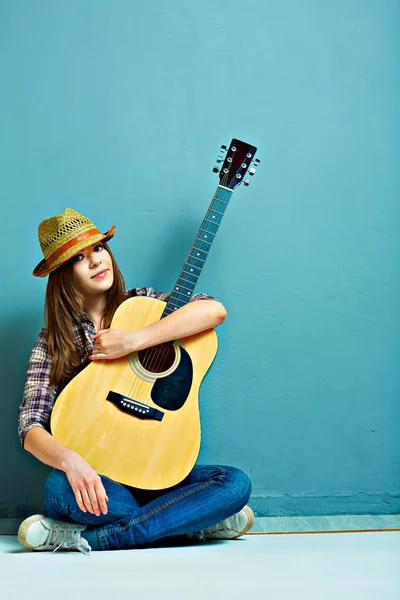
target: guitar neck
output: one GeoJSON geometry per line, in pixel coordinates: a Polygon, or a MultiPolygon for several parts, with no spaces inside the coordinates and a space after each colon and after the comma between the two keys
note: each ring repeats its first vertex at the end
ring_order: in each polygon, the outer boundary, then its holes
{"type": "Polygon", "coordinates": [[[227,188],[219,184],[216,190],[202,223],[180,273],[161,318],[165,317],[190,301],[218,230],[232,194],[233,190],[227,188]]]}

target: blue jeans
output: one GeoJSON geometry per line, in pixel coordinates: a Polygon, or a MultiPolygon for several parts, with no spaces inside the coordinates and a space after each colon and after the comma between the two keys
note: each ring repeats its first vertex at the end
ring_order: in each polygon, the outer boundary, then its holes
{"type": "Polygon", "coordinates": [[[71,521],[87,525],[89,544],[95,534],[98,548],[103,550],[118,549],[148,544],[160,539],[199,531],[214,525],[240,511],[249,499],[251,491],[251,482],[245,473],[236,468],[224,466],[196,466],[188,476],[178,485],[168,489],[159,491],[149,491],[129,488],[101,474],[101,479],[109,499],[107,514],[97,516],[80,510],[69,482],[63,471],[55,470],[49,475],[45,485],[44,498],[47,515],[52,518],[63,521],[71,521]]]}

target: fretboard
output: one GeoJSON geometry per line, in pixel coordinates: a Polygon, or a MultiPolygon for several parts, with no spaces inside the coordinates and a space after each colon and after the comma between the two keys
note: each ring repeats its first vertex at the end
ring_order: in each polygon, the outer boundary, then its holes
{"type": "Polygon", "coordinates": [[[161,318],[166,316],[184,305],[191,300],[200,275],[207,259],[208,255],[233,191],[222,186],[218,186],[210,205],[183,266],[161,318]]]}

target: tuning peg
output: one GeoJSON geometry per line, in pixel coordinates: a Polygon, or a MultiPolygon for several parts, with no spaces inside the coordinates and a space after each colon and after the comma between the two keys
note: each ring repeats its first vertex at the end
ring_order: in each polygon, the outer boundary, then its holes
{"type": "Polygon", "coordinates": [[[259,165],[260,164],[260,160],[259,159],[255,159],[252,164],[254,165],[253,167],[248,170],[250,176],[254,176],[256,169],[259,165]]]}
{"type": "Polygon", "coordinates": [[[226,152],[227,150],[227,146],[225,145],[221,145],[221,149],[226,152]]]}
{"type": "Polygon", "coordinates": [[[219,169],[216,165],[213,169],[214,174],[215,173],[218,173],[219,171],[219,169]]]}
{"type": "Polygon", "coordinates": [[[244,182],[243,182],[245,186],[249,186],[250,184],[250,180],[246,179],[248,180],[244,180],[244,182]]]}

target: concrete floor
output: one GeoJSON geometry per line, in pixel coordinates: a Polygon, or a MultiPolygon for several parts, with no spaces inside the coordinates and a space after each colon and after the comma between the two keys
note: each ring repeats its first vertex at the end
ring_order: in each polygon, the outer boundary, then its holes
{"type": "Polygon", "coordinates": [[[10,600],[28,599],[60,600],[88,598],[97,600],[123,598],[146,600],[156,598],[180,600],[248,599],[252,597],[277,600],[400,600],[400,531],[380,532],[309,534],[249,534],[240,540],[211,542],[198,545],[102,552],[93,552],[88,557],[76,552],[38,553],[30,552],[20,546],[15,536],[5,535],[0,537],[0,598],[10,600]]]}

